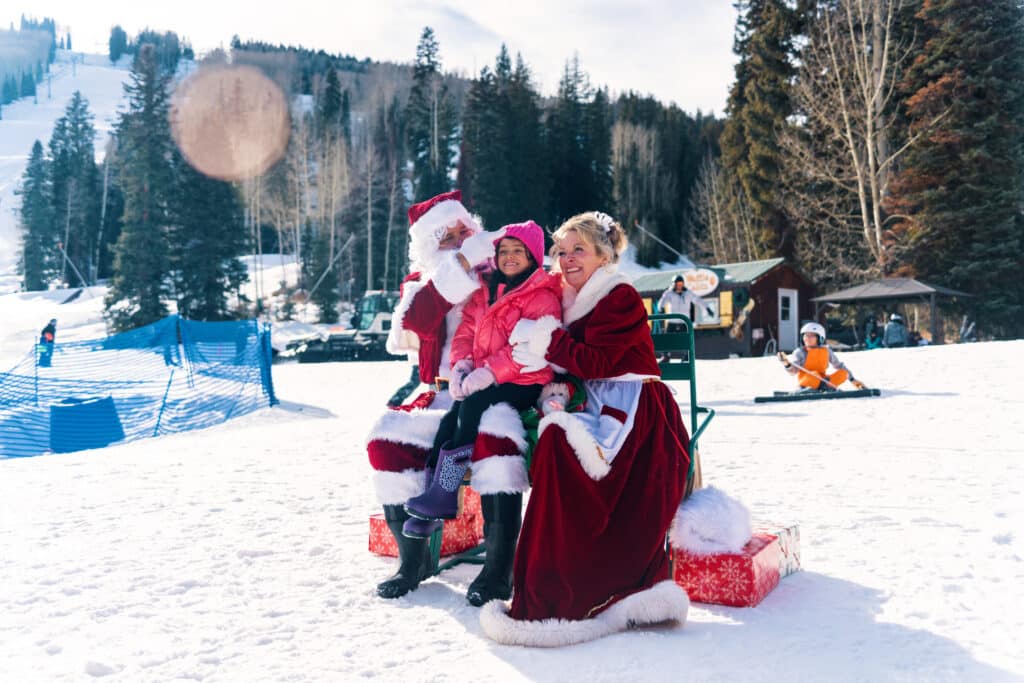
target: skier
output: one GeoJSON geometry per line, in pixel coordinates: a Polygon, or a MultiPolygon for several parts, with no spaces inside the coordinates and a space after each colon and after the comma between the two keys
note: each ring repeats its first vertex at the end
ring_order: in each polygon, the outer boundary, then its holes
{"type": "Polygon", "coordinates": [[[795,351],[791,361],[784,352],[778,352],[778,357],[788,372],[797,375],[801,387],[800,391],[834,391],[848,379],[859,389],[865,389],[864,385],[853,377],[852,374],[825,343],[826,328],[816,322],[808,322],[801,328],[802,346],[795,351]],[[827,375],[827,369],[831,365],[836,371],[827,375]]]}
{"type": "Polygon", "coordinates": [[[47,325],[41,330],[39,342],[39,367],[50,367],[52,362],[52,357],[54,348],[57,319],[51,319],[47,325]]]}

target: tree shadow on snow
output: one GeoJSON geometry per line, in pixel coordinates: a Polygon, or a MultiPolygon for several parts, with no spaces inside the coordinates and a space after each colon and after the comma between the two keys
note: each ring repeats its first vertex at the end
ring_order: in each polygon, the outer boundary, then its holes
{"type": "MultiPolygon", "coordinates": [[[[936,681],[1020,681],[1016,675],[978,660],[960,643],[927,630],[883,621],[882,610],[888,598],[877,589],[803,570],[784,579],[756,608],[735,608],[694,603],[691,607],[686,625],[680,628],[661,626],[634,630],[575,646],[550,649],[509,647],[490,643],[493,653],[517,668],[529,680],[733,680],[756,681],[802,680],[853,681],[919,680],[936,681]]],[[[469,629],[479,632],[479,625],[469,624],[469,629]]]]}

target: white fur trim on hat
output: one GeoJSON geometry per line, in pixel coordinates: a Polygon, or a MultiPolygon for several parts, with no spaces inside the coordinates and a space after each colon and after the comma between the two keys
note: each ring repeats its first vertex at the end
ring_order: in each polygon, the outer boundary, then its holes
{"type": "Polygon", "coordinates": [[[519,493],[529,490],[529,483],[525,459],[520,454],[490,456],[472,463],[472,471],[471,484],[472,488],[482,495],[506,493],[519,493]]]}
{"type": "Polygon", "coordinates": [[[635,627],[673,621],[685,624],[690,602],[685,590],[671,581],[662,581],[647,589],[628,596],[594,617],[581,620],[570,620],[554,618],[534,621],[516,620],[508,616],[508,606],[503,602],[495,600],[488,603],[481,609],[480,620],[483,631],[492,639],[502,644],[535,647],[558,647],[586,642],[635,627]]]}
{"type": "Polygon", "coordinates": [[[392,505],[403,504],[410,498],[422,494],[426,489],[425,471],[411,468],[401,472],[373,471],[373,483],[378,502],[382,505],[392,505]]]}
{"type": "Polygon", "coordinates": [[[704,555],[740,552],[752,536],[750,512],[743,504],[715,487],[710,486],[696,491],[679,506],[670,529],[670,542],[673,547],[683,549],[693,554],[704,555]]]}
{"type": "Polygon", "coordinates": [[[462,303],[480,287],[481,283],[475,271],[466,272],[457,260],[456,252],[451,251],[444,254],[439,262],[435,273],[432,278],[435,287],[440,295],[448,302],[454,304],[462,303]]]}
{"type": "Polygon", "coordinates": [[[372,427],[367,438],[367,442],[378,439],[425,448],[431,448],[445,410],[417,409],[412,411],[392,410],[386,410],[372,427]]]}

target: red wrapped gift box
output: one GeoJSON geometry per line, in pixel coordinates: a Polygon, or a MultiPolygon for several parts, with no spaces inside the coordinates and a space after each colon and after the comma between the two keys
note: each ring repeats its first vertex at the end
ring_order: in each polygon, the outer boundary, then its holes
{"type": "Polygon", "coordinates": [[[757,605],[779,582],[782,552],[777,534],[757,532],[738,554],[694,555],[682,549],[673,549],[673,580],[685,589],[692,601],[741,607],[757,605]]]}
{"type": "MultiPolygon", "coordinates": [[[[465,486],[461,513],[455,520],[445,520],[442,536],[441,555],[446,556],[465,551],[478,545],[483,537],[483,518],[479,493],[465,486]]],[[[398,553],[396,542],[387,525],[382,513],[370,515],[369,551],[380,555],[397,557],[398,553]]]]}
{"type": "Polygon", "coordinates": [[[768,522],[754,522],[753,527],[754,531],[768,533],[778,537],[781,552],[780,561],[780,578],[783,578],[801,569],[800,533],[798,524],[785,525],[768,522]]]}

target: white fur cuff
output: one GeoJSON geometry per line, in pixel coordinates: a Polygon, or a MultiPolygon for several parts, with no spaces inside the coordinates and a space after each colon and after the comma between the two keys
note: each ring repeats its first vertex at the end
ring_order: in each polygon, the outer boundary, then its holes
{"type": "Polygon", "coordinates": [[[750,512],[741,502],[729,496],[719,489],[711,486],[698,490],[679,506],[670,530],[670,542],[673,547],[683,549],[693,554],[702,555],[740,552],[752,536],[750,512]]]}
{"type": "Polygon", "coordinates": [[[466,272],[458,261],[455,252],[445,255],[438,267],[436,272],[432,279],[434,285],[438,292],[445,300],[454,305],[464,302],[481,285],[474,271],[466,272]]]}
{"type": "Polygon", "coordinates": [[[561,411],[556,411],[544,417],[539,424],[538,433],[538,439],[551,424],[562,428],[568,441],[583,469],[591,479],[598,481],[604,478],[610,471],[611,465],[606,459],[596,441],[584,423],[571,414],[561,411]]]}

